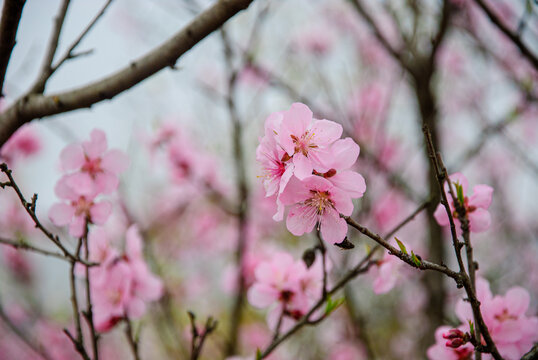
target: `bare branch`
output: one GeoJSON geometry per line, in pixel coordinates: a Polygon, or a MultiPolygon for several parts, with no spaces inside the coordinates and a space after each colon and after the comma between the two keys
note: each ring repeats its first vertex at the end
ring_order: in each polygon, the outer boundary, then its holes
{"type": "Polygon", "coordinates": [[[29,93],[36,93],[40,94],[44,92],[47,80],[49,79],[52,74],[52,63],[57,50],[58,44],[65,18],[70,2],[70,0],[63,0],[58,13],[54,20],[54,24],[53,28],[45,56],[41,68],[38,79],[32,87],[29,93]]]}
{"type": "Polygon", "coordinates": [[[525,56],[533,66],[534,68],[538,70],[538,57],[525,45],[520,37],[516,32],[509,29],[507,25],[503,23],[503,22],[486,3],[484,0],[474,0],[475,3],[485,12],[488,17],[498,29],[508,37],[519,49],[523,56],[525,56]]]}
{"type": "Polygon", "coordinates": [[[66,61],[73,58],[82,56],[90,54],[92,50],[76,53],[73,52],[79,44],[90,31],[98,21],[102,17],[113,0],[108,0],[105,4],[92,20],[75,40],[64,54],[51,68],[51,75],[66,61]]]}
{"type": "Polygon", "coordinates": [[[34,246],[22,241],[18,241],[0,238],[0,243],[19,249],[25,250],[37,253],[44,255],[58,258],[64,260],[70,260],[63,255],[59,253],[50,251],[35,247],[34,246]]]}
{"type": "Polygon", "coordinates": [[[24,0],[5,0],[2,10],[2,15],[0,21],[0,98],[3,97],[3,86],[7,68],[13,49],[16,43],[16,35],[20,21],[22,11],[26,1],[24,0]]]}
{"type": "Polygon", "coordinates": [[[47,96],[32,94],[20,98],[0,115],[0,147],[21,126],[31,120],[91,106],[96,103],[110,99],[136,85],[166,67],[173,67],[179,58],[190,49],[240,11],[246,8],[254,0],[220,0],[199,15],[180,31],[162,44],[117,72],[105,78],[73,90],[47,96]]]}

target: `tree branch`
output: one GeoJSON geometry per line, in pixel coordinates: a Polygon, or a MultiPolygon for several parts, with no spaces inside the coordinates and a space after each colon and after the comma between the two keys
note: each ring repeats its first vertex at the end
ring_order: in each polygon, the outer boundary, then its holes
{"type": "Polygon", "coordinates": [[[523,42],[519,35],[515,32],[509,29],[507,25],[504,24],[502,20],[498,17],[484,0],[474,0],[475,3],[485,12],[488,17],[498,29],[508,37],[519,49],[523,56],[527,58],[534,68],[538,70],[538,58],[523,42]]]}
{"type": "Polygon", "coordinates": [[[38,79],[32,87],[29,93],[43,94],[47,81],[52,74],[52,63],[58,46],[59,40],[67,11],[71,0],[63,0],[60,7],[58,14],[55,18],[53,28],[45,56],[41,68],[38,79]]]}
{"type": "Polygon", "coordinates": [[[110,76],[73,90],[47,96],[32,94],[20,98],[0,115],[0,147],[21,126],[25,123],[35,119],[83,108],[90,107],[94,104],[112,98],[136,85],[166,67],[173,67],[179,58],[207,36],[240,11],[246,8],[254,0],[220,0],[193,19],[190,23],[164,43],[110,76]]]}
{"type": "Polygon", "coordinates": [[[16,35],[20,21],[22,11],[26,1],[24,0],[5,0],[2,10],[2,15],[0,21],[0,98],[3,97],[3,86],[6,73],[11,54],[16,43],[16,35]]]}
{"type": "Polygon", "coordinates": [[[8,239],[0,238],[0,243],[5,245],[15,247],[13,248],[25,250],[41,254],[47,256],[55,257],[64,260],[70,260],[63,255],[59,253],[50,251],[35,247],[34,246],[22,241],[17,241],[8,239]]]}

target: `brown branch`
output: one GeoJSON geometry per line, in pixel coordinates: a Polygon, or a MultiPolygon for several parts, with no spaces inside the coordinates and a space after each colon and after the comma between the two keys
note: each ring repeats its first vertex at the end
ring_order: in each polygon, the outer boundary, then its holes
{"type": "Polygon", "coordinates": [[[12,175],[12,172],[5,163],[0,163],[0,171],[6,174],[9,181],[6,183],[0,183],[0,187],[4,188],[5,186],[9,186],[13,188],[23,206],[34,222],[36,228],[37,228],[44,234],[63,252],[64,256],[68,258],[72,261],[77,261],[79,260],[65,248],[61,243],[58,236],[54,235],[45,228],[41,223],[37,217],[35,211],[37,199],[37,194],[33,195],[31,203],[27,201],[15,181],[12,175]]]}
{"type": "Polygon", "coordinates": [[[0,98],[3,97],[3,86],[6,73],[10,58],[14,47],[16,43],[16,35],[20,21],[23,8],[25,4],[26,0],[4,0],[0,22],[0,98]]]}
{"type": "Polygon", "coordinates": [[[191,355],[190,359],[195,360],[199,359],[204,343],[208,335],[212,333],[216,329],[218,322],[211,317],[207,318],[204,328],[200,334],[196,326],[196,317],[192,311],[188,311],[188,313],[191,325],[191,355]]]}
{"type": "Polygon", "coordinates": [[[408,62],[404,57],[401,50],[395,49],[389,42],[383,34],[374,19],[366,9],[363,5],[362,0],[352,0],[351,2],[359,14],[369,25],[374,35],[378,40],[386,51],[405,69],[411,73],[413,73],[413,70],[408,62]]]}
{"type": "Polygon", "coordinates": [[[52,31],[47,49],[40,71],[39,76],[29,92],[31,93],[42,94],[44,91],[47,81],[52,74],[52,63],[57,50],[60,36],[70,2],[70,0],[63,0],[58,13],[54,20],[53,30],[52,31]]]}
{"type": "Polygon", "coordinates": [[[93,51],[87,51],[78,53],[74,53],[74,51],[79,44],[90,31],[98,21],[102,17],[113,0],[108,0],[105,4],[92,20],[75,40],[61,58],[51,68],[51,73],[49,77],[66,61],[73,58],[82,56],[90,53],[93,51]]]}
{"type": "Polygon", "coordinates": [[[503,34],[509,38],[520,51],[524,57],[526,57],[533,66],[534,68],[538,70],[538,57],[525,45],[520,37],[516,32],[509,29],[507,25],[503,23],[503,22],[486,3],[484,0],[474,0],[475,3],[483,10],[490,20],[503,34]]]}
{"type": "MultiPolygon", "coordinates": [[[[93,317],[93,307],[91,297],[90,271],[90,267],[86,266],[85,269],[86,304],[87,309],[84,314],[90,329],[91,342],[92,346],[93,354],[93,360],[99,360],[98,340],[99,338],[96,332],[93,317]]],[[[85,261],[88,262],[90,254],[89,255],[88,234],[88,222],[86,222],[86,226],[84,235],[82,239],[85,253],[85,261]]]]}
{"type": "Polygon", "coordinates": [[[135,360],[140,360],[139,348],[139,344],[133,333],[132,325],[130,319],[127,317],[125,317],[125,321],[126,325],[125,333],[132,353],[135,360]]]}
{"type": "Polygon", "coordinates": [[[21,126],[31,120],[87,107],[102,101],[110,99],[136,85],[166,67],[173,67],[180,57],[208,35],[224,24],[230,18],[247,7],[254,0],[220,0],[199,15],[180,31],[159,46],[115,73],[105,78],[73,90],[47,96],[35,94],[22,97],[0,115],[0,147],[21,126]]]}
{"type": "Polygon", "coordinates": [[[499,353],[486,325],[483,319],[480,309],[480,305],[470,279],[465,270],[461,254],[461,250],[463,245],[457,238],[456,230],[452,214],[444,188],[444,182],[448,181],[451,194],[454,198],[453,190],[447,172],[446,168],[442,165],[440,153],[436,151],[428,126],[424,123],[423,131],[426,142],[427,150],[437,178],[442,200],[441,202],[444,206],[448,216],[449,220],[453,244],[459,267],[459,281],[455,278],[459,287],[464,287],[472,309],[476,325],[486,341],[486,346],[476,346],[478,352],[489,352],[495,360],[501,360],[503,359],[499,353]]]}
{"type": "Polygon", "coordinates": [[[233,126],[232,130],[233,154],[235,166],[237,195],[238,197],[238,232],[236,256],[236,263],[238,268],[237,289],[237,293],[232,308],[229,340],[226,351],[227,355],[231,355],[235,354],[238,346],[239,339],[238,335],[243,312],[246,290],[246,286],[244,274],[244,257],[246,249],[247,233],[246,235],[249,209],[249,194],[242,140],[242,124],[237,111],[235,101],[235,92],[237,80],[237,71],[233,69],[233,52],[230,41],[225,30],[221,29],[221,37],[224,48],[224,52],[226,65],[229,72],[227,104],[229,115],[233,126]]]}
{"type": "MultiPolygon", "coordinates": [[[[76,337],[71,334],[68,329],[64,329],[64,333],[69,337],[74,346],[76,351],[81,355],[84,360],[91,360],[85,348],[83,338],[80,317],[80,310],[77,295],[75,272],[76,261],[71,259],[70,276],[70,282],[71,302],[73,314],[75,325],[76,337]]],[[[79,238],[76,252],[76,256],[79,257],[82,244],[82,239],[79,238]]]]}
{"type": "Polygon", "coordinates": [[[70,260],[63,255],[59,253],[50,251],[36,247],[23,241],[17,241],[8,239],[0,238],[0,243],[5,245],[14,247],[14,248],[33,252],[41,254],[47,256],[58,258],[64,260],[70,260]]]}
{"type": "Polygon", "coordinates": [[[535,344],[532,349],[523,356],[520,360],[537,360],[538,358],[538,344],[535,344]]]}

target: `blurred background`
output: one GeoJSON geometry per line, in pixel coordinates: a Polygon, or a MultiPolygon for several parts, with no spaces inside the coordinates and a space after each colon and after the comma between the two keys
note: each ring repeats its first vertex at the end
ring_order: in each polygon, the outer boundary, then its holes
{"type": "MultiPolygon", "coordinates": [[[[220,324],[204,346],[203,359],[223,359],[230,355],[252,356],[272,340],[265,313],[243,301],[236,351],[229,353],[232,310],[237,302],[237,249],[242,225],[246,228],[245,277],[250,286],[255,265],[282,249],[297,258],[318,242],[314,234],[294,238],[282,223],[271,220],[276,204],[265,197],[255,153],[268,114],[288,109],[293,102],[303,102],[312,109],[316,118],[339,122],[362,149],[354,169],[366,178],[367,190],[363,198],[356,200],[353,218],[376,233],[385,234],[428,199],[434,199],[427,209],[397,233],[397,237],[422,257],[456,267],[449,234],[432,220],[439,196],[425,148],[421,125],[428,124],[449,173],[462,172],[471,185],[487,184],[495,188],[491,207],[492,225],[487,232],[471,235],[480,276],[489,279],[493,294],[503,294],[513,286],[523,286],[532,295],[528,314],[538,314],[538,135],[537,70],[472,1],[370,0],[257,1],[182,57],[173,69],[167,68],[115,98],[85,109],[33,121],[27,130],[36,150],[3,155],[25,195],[39,194],[37,214],[71,248],[76,241],[48,221],[48,210],[57,199],[53,188],[60,175],[59,153],[67,144],[88,139],[92,128],[104,130],[110,147],[126,151],[131,162],[113,199],[115,211],[104,228],[121,244],[124,229],[135,222],[143,233],[146,260],[165,285],[165,295],[134,325],[139,333],[142,359],[187,358],[190,350],[190,327],[186,311],[191,309],[201,320],[212,315],[220,324]],[[241,198],[238,161],[246,164],[246,198],[241,198]],[[234,152],[234,136],[240,136],[240,159],[234,152]],[[246,221],[240,225],[235,208],[244,209],[246,221]],[[181,146],[172,146],[171,138],[178,139],[181,146]]],[[[322,324],[304,329],[277,349],[270,359],[422,359],[434,341],[433,333],[439,325],[458,325],[453,304],[465,294],[446,278],[420,272],[397,262],[381,272],[381,263],[349,284],[341,294],[347,301],[322,324]],[[375,286],[381,275],[385,288],[375,286]]],[[[61,330],[73,322],[69,300],[68,263],[2,246],[0,269],[0,359],[39,359],[13,331],[11,324],[37,342],[52,359],[73,359],[70,342],[61,330]]],[[[100,21],[76,49],[92,53],[66,62],[47,83],[46,94],[69,90],[107,76],[166,40],[211,3],[203,0],[114,0],[100,21]]],[[[26,3],[6,78],[0,111],[26,92],[37,77],[60,0],[32,1],[26,3]]],[[[532,0],[489,0],[489,7],[538,54],[538,6],[532,0]]],[[[54,248],[32,225],[11,190],[0,188],[0,236],[20,238],[44,248],[54,248]]],[[[348,251],[329,245],[330,281],[335,282],[376,244],[350,228],[348,238],[356,247],[348,251]]],[[[101,8],[104,1],[76,1],[70,4],[57,52],[61,55],[101,8]]],[[[130,357],[121,327],[102,335],[102,359],[121,359],[130,357]]]]}

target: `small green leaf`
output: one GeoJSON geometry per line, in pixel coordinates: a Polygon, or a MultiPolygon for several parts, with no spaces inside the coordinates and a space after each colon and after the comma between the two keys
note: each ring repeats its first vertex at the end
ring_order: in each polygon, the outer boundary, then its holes
{"type": "Polygon", "coordinates": [[[256,360],[261,360],[262,358],[262,354],[260,349],[258,348],[256,352],[256,360]]]}
{"type": "Polygon", "coordinates": [[[421,260],[415,255],[413,251],[411,251],[411,258],[414,263],[417,267],[420,267],[422,264],[421,260]]]}
{"type": "Polygon", "coordinates": [[[463,188],[461,184],[457,183],[455,183],[455,187],[456,187],[458,201],[459,201],[462,206],[464,203],[464,199],[463,188]]]}
{"type": "Polygon", "coordinates": [[[408,253],[405,246],[399,239],[395,237],[395,239],[401,251],[402,252],[407,255],[408,253]]]}
{"type": "Polygon", "coordinates": [[[327,300],[327,302],[325,310],[325,314],[328,315],[338,308],[338,307],[344,303],[345,299],[346,298],[340,298],[333,301],[331,297],[329,296],[327,300]]]}
{"type": "Polygon", "coordinates": [[[471,337],[473,337],[474,339],[475,335],[474,325],[473,322],[471,320],[468,320],[469,324],[471,337]]]}

